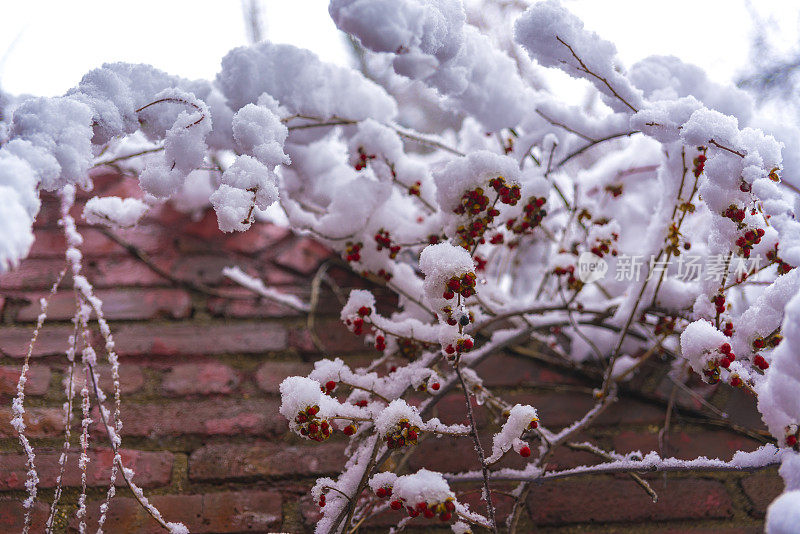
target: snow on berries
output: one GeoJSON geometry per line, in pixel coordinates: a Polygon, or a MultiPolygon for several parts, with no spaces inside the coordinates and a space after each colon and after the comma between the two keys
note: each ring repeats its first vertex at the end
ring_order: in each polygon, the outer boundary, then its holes
{"type": "Polygon", "coordinates": [[[416,408],[409,405],[402,399],[395,399],[379,413],[374,422],[375,427],[379,434],[385,441],[387,447],[391,449],[403,447],[407,445],[416,445],[419,434],[424,424],[416,408]]]}
{"type": "Polygon", "coordinates": [[[398,477],[393,481],[391,508],[396,511],[405,508],[407,514],[411,517],[421,516],[428,519],[438,518],[441,522],[448,522],[453,518],[456,511],[456,504],[455,495],[450,489],[448,484],[441,474],[421,468],[418,472],[398,477]]]}
{"type": "Polygon", "coordinates": [[[289,426],[292,431],[307,439],[317,441],[326,441],[332,433],[333,429],[330,418],[337,414],[338,402],[323,394],[317,381],[303,377],[288,377],[280,384],[281,400],[280,412],[289,422],[289,426]]]}
{"type": "Polygon", "coordinates": [[[732,361],[730,352],[731,348],[727,338],[709,322],[705,320],[699,320],[689,324],[684,330],[680,337],[681,345],[681,354],[690,364],[695,371],[703,377],[705,381],[713,383],[719,381],[720,372],[719,367],[719,361],[732,361]]]}
{"type": "Polygon", "coordinates": [[[426,299],[441,315],[443,307],[455,305],[454,300],[458,294],[463,300],[475,294],[476,288],[476,278],[474,272],[474,262],[469,253],[464,249],[445,242],[425,247],[420,256],[419,266],[425,276],[423,287],[426,299]]]}
{"type": "Polygon", "coordinates": [[[524,457],[530,456],[531,452],[530,448],[527,443],[520,439],[525,432],[538,428],[539,419],[536,409],[531,406],[517,404],[511,408],[505,422],[498,433],[493,436],[492,452],[490,456],[486,458],[486,463],[489,464],[499,461],[503,455],[513,448],[517,452],[524,457]]]}

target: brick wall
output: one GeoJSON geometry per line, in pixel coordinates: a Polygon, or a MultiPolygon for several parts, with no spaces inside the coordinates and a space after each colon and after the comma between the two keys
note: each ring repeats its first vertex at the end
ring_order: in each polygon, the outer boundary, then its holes
{"type": "MultiPolygon", "coordinates": [[[[285,376],[306,373],[320,356],[306,329],[306,318],[276,304],[259,300],[223,279],[220,269],[235,264],[286,291],[308,299],[312,274],[330,254],[323,246],[274,226],[259,223],[247,233],[226,236],[218,232],[214,215],[207,213],[196,222],[163,207],[136,229],[115,233],[139,252],[139,257],[97,229],[83,226],[86,277],[94,283],[112,325],[122,363],[124,459],[168,521],[182,521],[194,532],[312,532],[317,510],[306,494],[316,476],[335,473],[343,463],[344,440],[336,438],[323,445],[312,445],[288,434],[286,423],[278,413],[277,386],[285,376]],[[237,299],[214,296],[220,288],[237,299]]],[[[547,483],[533,488],[521,532],[761,532],[765,507],[783,486],[774,470],[751,474],[686,474],[646,477],[660,497],[656,504],[626,475],[585,477],[547,483]]],[[[33,251],[20,267],[0,279],[0,531],[20,531],[26,462],[9,423],[10,402],[38,308],[37,302],[63,267],[64,240],[57,224],[57,203],[45,196],[33,251]]],[[[29,435],[37,447],[41,497],[34,514],[34,532],[40,532],[53,492],[63,425],[62,406],[66,340],[71,330],[72,296],[69,279],[51,302],[49,319],[34,350],[27,395],[29,435]]],[[[536,362],[524,355],[509,353],[490,358],[480,370],[491,389],[537,407],[544,423],[553,429],[571,423],[592,406],[591,383],[567,370],[536,362]]],[[[618,452],[658,449],[658,432],[664,424],[666,400],[673,390],[662,365],[649,366],[623,396],[583,437],[618,452]]],[[[760,444],[759,434],[704,422],[699,401],[680,394],[664,452],[686,459],[702,454],[727,458],[737,449],[753,450],[760,444]]],[[[330,292],[322,292],[316,329],[328,352],[354,362],[368,361],[372,353],[337,322],[337,302],[330,292]]],[[[438,439],[422,442],[409,467],[454,470],[478,468],[469,440],[438,439]]],[[[122,487],[110,511],[106,532],[161,532],[122,487]]],[[[90,516],[96,519],[112,460],[104,435],[94,427],[89,478],[90,516]]],[[[703,390],[707,400],[730,414],[737,425],[761,429],[751,400],[726,388],[703,390]]],[[[58,531],[75,531],[74,514],[80,479],[75,463],[75,440],[58,519],[58,531]]],[[[438,414],[446,422],[461,422],[465,413],[459,394],[442,400],[438,414]]],[[[102,176],[96,183],[102,194],[126,196],[135,186],[128,180],[102,176]]],[[[553,456],[554,468],[597,462],[588,453],[564,451],[553,456]]],[[[334,264],[329,274],[346,288],[364,284],[334,264]]],[[[382,515],[373,522],[373,531],[384,532],[396,516],[382,515]]],[[[501,516],[508,512],[511,499],[499,493],[495,499],[501,516]]],[[[474,487],[464,486],[465,499],[479,505],[474,487]]],[[[106,391],[110,389],[107,368],[101,367],[106,391]]],[[[478,418],[487,425],[489,416],[478,407],[478,418]]],[[[520,465],[518,458],[508,460],[506,465],[520,465]]],[[[79,430],[77,410],[73,438],[79,430]]]]}

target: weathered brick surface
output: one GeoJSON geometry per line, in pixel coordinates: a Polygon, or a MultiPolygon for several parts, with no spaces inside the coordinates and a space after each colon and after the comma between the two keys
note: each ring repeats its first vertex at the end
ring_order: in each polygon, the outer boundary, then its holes
{"type": "MultiPolygon", "coordinates": [[[[173,460],[173,455],[168,452],[142,451],[121,449],[122,463],[136,471],[134,482],[143,487],[155,487],[169,484],[173,460]]],[[[1,453],[0,458],[0,491],[24,489],[27,471],[25,455],[1,453]]],[[[113,461],[113,452],[109,449],[90,451],[87,469],[87,486],[107,486],[113,461]]],[[[60,470],[58,460],[61,452],[41,452],[35,456],[40,480],[39,485],[44,488],[54,487],[60,470]]],[[[69,456],[73,461],[68,461],[64,474],[64,486],[80,486],[81,473],[75,460],[81,451],[72,449],[69,456]]],[[[117,486],[125,484],[118,476],[117,486]]]]}
{"type": "MultiPolygon", "coordinates": [[[[123,459],[168,521],[181,521],[196,533],[310,532],[320,510],[307,494],[314,477],[335,474],[345,464],[345,441],[337,437],[323,444],[309,443],[289,434],[287,422],[279,413],[279,385],[286,376],[306,375],[321,356],[306,328],[305,315],[254,295],[220,275],[222,267],[236,264],[286,293],[309,299],[311,275],[331,254],[324,246],[272,225],[256,224],[249,232],[227,235],[218,230],[213,211],[194,221],[166,206],[151,211],[138,229],[114,232],[165,273],[163,277],[99,229],[83,226],[85,275],[95,286],[111,325],[121,363],[123,459]]],[[[520,531],[704,533],[742,534],[760,532],[766,507],[783,486],[775,470],[754,473],[648,476],[660,499],[656,505],[626,474],[563,479],[532,486],[520,531]]],[[[19,496],[24,495],[25,459],[10,421],[10,406],[39,306],[62,267],[64,239],[57,223],[57,202],[45,194],[34,249],[19,269],[0,276],[0,459],[0,532],[20,532],[24,515],[19,496]]],[[[34,505],[34,533],[44,523],[57,472],[64,427],[64,382],[68,367],[65,356],[74,308],[71,276],[67,275],[58,293],[50,299],[49,318],[35,346],[25,391],[27,433],[36,447],[42,501],[34,505]]],[[[554,431],[572,423],[593,406],[592,383],[520,355],[496,354],[479,366],[485,385],[511,401],[536,405],[543,424],[554,431]]],[[[656,401],[646,402],[623,396],[574,441],[589,441],[619,452],[659,449],[658,437],[673,384],[654,363],[635,379],[656,401]]],[[[678,394],[665,453],[685,459],[701,455],[729,458],[735,450],[754,450],[759,442],[728,430],[684,423],[679,408],[703,409],[695,398],[678,394]]],[[[368,364],[375,352],[338,321],[339,302],[324,284],[316,310],[316,333],[328,353],[355,366],[368,364]]],[[[457,471],[479,468],[470,440],[454,438],[424,439],[406,467],[457,471]]],[[[93,532],[113,459],[97,406],[91,406],[88,525],[93,532]]],[[[105,532],[162,533],[125,488],[120,490],[109,511],[105,532]]],[[[74,512],[80,477],[76,459],[81,417],[78,395],[72,420],[72,446],[65,481],[66,532],[78,531],[74,512]]],[[[721,406],[741,423],[755,427],[760,425],[749,397],[733,393],[723,397],[721,406]]],[[[450,424],[467,422],[462,393],[453,390],[439,403],[433,415],[450,424]]],[[[562,448],[548,459],[547,470],[560,470],[600,462],[594,454],[562,448]]],[[[140,195],[136,182],[107,174],[96,180],[96,191],[103,194],[140,195]]],[[[93,325],[91,340],[98,350],[100,385],[112,401],[113,385],[101,337],[93,325]]],[[[331,266],[327,274],[345,289],[371,287],[341,267],[331,266]]],[[[486,447],[496,426],[487,407],[473,405],[486,447]]],[[[501,519],[511,510],[513,484],[498,485],[494,500],[501,519]]],[[[385,510],[366,523],[374,532],[385,532],[404,514],[385,510]]],[[[461,499],[477,510],[484,508],[477,484],[454,485],[461,499]]],[[[525,461],[512,451],[497,467],[522,467],[525,461]]],[[[376,290],[378,309],[391,310],[395,300],[376,290]]],[[[427,532],[440,523],[416,520],[410,526],[427,532]]],[[[716,388],[700,386],[705,401],[715,401],[716,388]]],[[[75,388],[81,389],[85,376],[79,363],[74,376],[75,388]]],[[[429,395],[418,393],[410,402],[418,404],[429,395]]]]}
{"type": "Polygon", "coordinates": [[[252,442],[245,445],[232,445],[228,444],[210,445],[197,450],[189,457],[189,475],[191,480],[198,481],[237,479],[247,479],[265,477],[308,476],[335,472],[344,466],[344,442],[329,443],[326,447],[316,447],[312,444],[304,445],[290,445],[272,442],[252,442]]]}
{"type": "Polygon", "coordinates": [[[217,362],[195,363],[190,363],[174,366],[164,377],[162,386],[165,393],[173,395],[189,395],[198,394],[202,395],[218,393],[223,394],[230,393],[235,390],[240,381],[240,375],[229,366],[217,362]]]}
{"type": "Polygon", "coordinates": [[[733,514],[733,504],[723,484],[717,481],[698,479],[694,480],[670,479],[666,485],[654,483],[660,500],[656,504],[634,481],[615,478],[563,481],[556,483],[547,483],[532,490],[528,500],[531,517],[538,524],[650,521],[660,521],[682,519],[730,518],[733,514]]]}
{"type": "Polygon", "coordinates": [[[756,517],[761,518],[765,516],[768,505],[784,490],[784,486],[780,478],[776,477],[774,473],[754,473],[741,480],[742,489],[752,504],[751,514],[756,517]]]}
{"type": "MultiPolygon", "coordinates": [[[[272,491],[242,491],[187,495],[167,495],[152,497],[152,503],[171,521],[184,523],[193,534],[211,533],[268,532],[280,525],[282,497],[280,493],[272,491]]],[[[108,531],[155,534],[165,532],[147,514],[133,498],[124,497],[115,499],[111,505],[106,523],[108,531]]],[[[93,502],[88,507],[89,524],[94,524],[99,516],[99,502],[93,502]]],[[[77,520],[72,520],[73,528],[77,527],[77,520]]]]}
{"type": "MultiPolygon", "coordinates": [[[[25,395],[39,396],[45,394],[49,388],[51,376],[51,372],[49,367],[41,365],[32,365],[27,374],[27,380],[25,386],[25,395]]],[[[0,396],[12,396],[16,394],[18,381],[21,373],[21,366],[0,366],[0,396]]]]}

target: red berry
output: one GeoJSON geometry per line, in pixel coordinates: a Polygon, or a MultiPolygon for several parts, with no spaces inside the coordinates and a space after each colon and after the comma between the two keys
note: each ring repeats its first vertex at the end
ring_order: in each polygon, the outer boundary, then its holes
{"type": "Polygon", "coordinates": [[[386,495],[386,489],[382,487],[381,487],[376,490],[376,495],[380,498],[384,498],[386,495]]]}
{"type": "Polygon", "coordinates": [[[390,503],[390,505],[391,509],[396,510],[400,510],[402,507],[402,505],[401,501],[397,500],[395,500],[390,503]]]}
{"type": "Polygon", "coordinates": [[[728,354],[731,352],[731,348],[730,344],[726,342],[721,345],[719,350],[724,354],[728,354]]]}
{"type": "Polygon", "coordinates": [[[449,290],[444,291],[443,296],[444,299],[449,300],[453,298],[454,298],[455,295],[454,292],[448,289],[449,290]]]}
{"type": "Polygon", "coordinates": [[[786,437],[786,440],[787,446],[794,447],[797,443],[797,437],[793,435],[791,435],[786,437]]]}
{"type": "Polygon", "coordinates": [[[454,502],[450,500],[449,500],[444,503],[446,511],[451,512],[455,511],[455,507],[456,509],[454,502]]]}
{"type": "Polygon", "coordinates": [[[525,445],[527,446],[524,446],[519,450],[519,454],[523,457],[529,457],[531,453],[529,446],[525,445]]]}
{"type": "Polygon", "coordinates": [[[432,509],[426,508],[423,513],[424,516],[429,519],[435,517],[435,513],[432,509]]]}
{"type": "Polygon", "coordinates": [[[445,352],[448,354],[453,354],[455,351],[454,347],[451,345],[449,345],[445,348],[445,352]]]}
{"type": "Polygon", "coordinates": [[[448,521],[452,518],[452,514],[451,513],[446,511],[447,512],[443,512],[440,516],[440,520],[444,522],[448,521]]]}
{"type": "Polygon", "coordinates": [[[435,392],[436,391],[440,389],[440,384],[437,382],[436,382],[431,385],[431,390],[432,388],[435,392]]]}
{"type": "Polygon", "coordinates": [[[731,362],[732,361],[727,358],[721,358],[718,362],[721,367],[725,368],[729,368],[731,362]]]}
{"type": "Polygon", "coordinates": [[[332,380],[330,381],[328,381],[325,385],[326,389],[330,391],[331,390],[335,389],[336,385],[336,382],[332,380]]]}
{"type": "Polygon", "coordinates": [[[742,381],[741,380],[738,376],[733,376],[735,377],[731,378],[730,384],[735,387],[738,387],[742,385],[742,381]]]}

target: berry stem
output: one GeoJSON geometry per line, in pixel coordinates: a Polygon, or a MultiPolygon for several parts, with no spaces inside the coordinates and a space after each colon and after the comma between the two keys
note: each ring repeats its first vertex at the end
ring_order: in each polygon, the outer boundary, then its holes
{"type": "Polygon", "coordinates": [[[498,530],[496,525],[495,510],[492,502],[491,491],[489,483],[489,474],[485,459],[485,454],[480,442],[478,435],[471,402],[471,394],[465,383],[460,367],[460,361],[456,361],[455,370],[461,385],[465,400],[471,430],[470,433],[474,443],[476,452],[478,453],[482,471],[484,491],[487,510],[492,532],[498,534],[498,530]]]}

